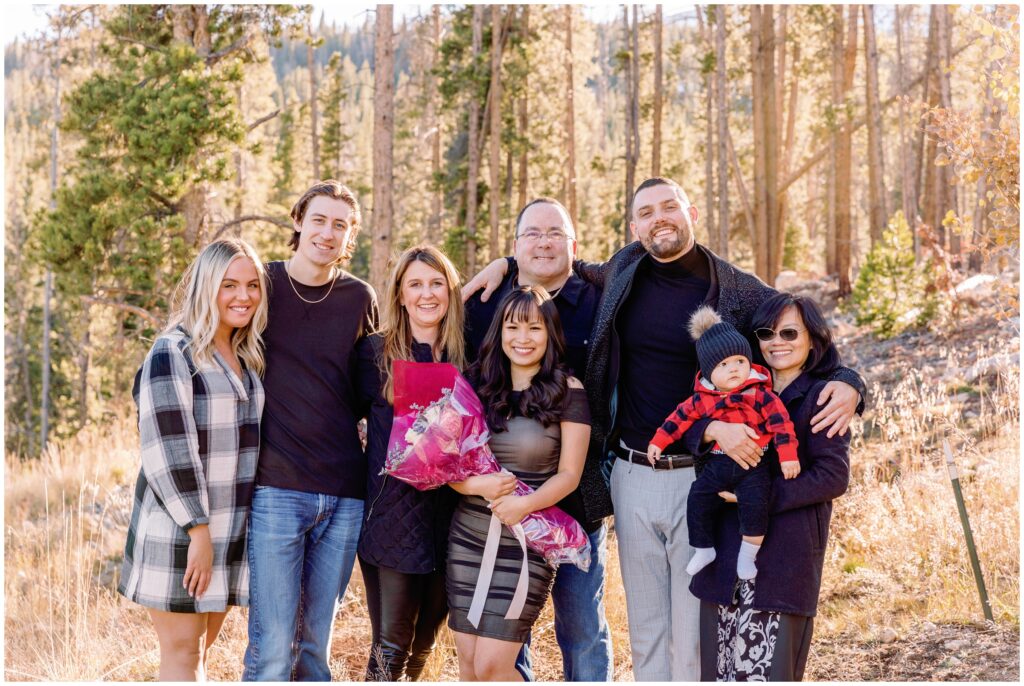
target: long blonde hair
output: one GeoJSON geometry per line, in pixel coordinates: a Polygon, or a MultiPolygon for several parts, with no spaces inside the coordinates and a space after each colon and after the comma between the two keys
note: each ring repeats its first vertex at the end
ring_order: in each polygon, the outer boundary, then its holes
{"type": "Polygon", "coordinates": [[[262,262],[253,248],[246,242],[237,238],[216,240],[205,247],[185,271],[175,291],[167,332],[180,325],[190,335],[192,356],[197,365],[212,361],[214,337],[220,323],[220,314],[216,303],[222,280],[234,259],[245,258],[251,260],[258,274],[261,296],[254,315],[248,324],[232,331],[231,344],[233,350],[246,366],[262,376],[265,366],[262,337],[268,319],[268,298],[266,273],[262,262]]]}
{"type": "Polygon", "coordinates": [[[413,360],[412,347],[413,339],[408,313],[401,303],[402,282],[409,267],[413,262],[420,262],[444,275],[447,283],[449,299],[448,309],[440,324],[440,342],[448,357],[448,361],[460,370],[465,369],[464,310],[461,294],[461,281],[457,271],[450,259],[434,246],[424,244],[409,248],[399,255],[391,271],[386,287],[380,331],[383,337],[383,349],[380,361],[380,368],[385,380],[383,394],[388,403],[393,403],[392,361],[397,360],[413,360]]]}

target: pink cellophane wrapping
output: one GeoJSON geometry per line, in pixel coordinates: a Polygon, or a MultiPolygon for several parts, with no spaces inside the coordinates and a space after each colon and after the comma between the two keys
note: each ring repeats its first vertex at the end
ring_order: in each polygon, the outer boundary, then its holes
{"type": "MultiPolygon", "coordinates": [[[[473,476],[503,471],[488,445],[489,433],[481,403],[470,385],[453,365],[442,363],[415,363],[396,360],[393,367],[395,409],[384,472],[420,490],[428,490],[473,476]]],[[[521,522],[530,548],[541,554],[551,566],[570,563],[587,572],[590,559],[590,547],[588,537],[578,522],[558,507],[551,506],[527,515],[521,522]]],[[[518,480],[514,494],[525,495],[533,492],[533,488],[518,480]]]]}

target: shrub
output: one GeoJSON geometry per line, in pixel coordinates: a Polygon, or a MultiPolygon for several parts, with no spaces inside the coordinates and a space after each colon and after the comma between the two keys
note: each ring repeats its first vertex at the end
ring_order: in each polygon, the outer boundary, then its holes
{"type": "Polygon", "coordinates": [[[879,338],[890,338],[913,326],[923,326],[938,314],[938,298],[928,289],[930,263],[919,265],[915,260],[912,233],[901,211],[897,212],[890,220],[880,240],[870,250],[859,273],[851,296],[851,300],[857,323],[869,326],[879,338]]]}

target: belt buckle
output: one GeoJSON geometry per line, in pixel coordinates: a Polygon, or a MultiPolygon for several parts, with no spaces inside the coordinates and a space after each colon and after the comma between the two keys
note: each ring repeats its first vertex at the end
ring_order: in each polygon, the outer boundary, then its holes
{"type": "Polygon", "coordinates": [[[673,458],[669,457],[670,458],[665,458],[668,470],[673,470],[674,468],[673,462],[673,458]]]}

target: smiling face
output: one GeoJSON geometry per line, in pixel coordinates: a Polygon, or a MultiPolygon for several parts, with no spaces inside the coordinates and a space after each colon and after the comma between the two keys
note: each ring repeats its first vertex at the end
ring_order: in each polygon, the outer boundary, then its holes
{"type": "Polygon", "coordinates": [[[537,306],[530,308],[529,317],[511,316],[503,322],[501,337],[502,349],[514,367],[529,368],[539,368],[547,349],[548,341],[548,333],[537,306]]]}
{"type": "Polygon", "coordinates": [[[697,209],[691,205],[676,186],[668,184],[659,184],[642,189],[633,198],[633,220],[630,224],[631,233],[655,259],[665,262],[676,259],[690,250],[694,244],[693,226],[697,219],[697,209]]]}
{"type": "Polygon", "coordinates": [[[733,355],[721,361],[710,373],[710,382],[720,391],[730,391],[740,386],[748,379],[751,367],[749,359],[741,355],[733,355]]]}
{"type": "Polygon", "coordinates": [[[323,195],[312,197],[307,207],[301,223],[294,223],[295,231],[299,232],[299,243],[293,260],[301,267],[318,271],[328,269],[342,257],[344,251],[355,232],[355,213],[352,207],[343,200],[323,195]]]}
{"type": "Polygon", "coordinates": [[[576,254],[577,244],[571,220],[560,207],[547,202],[537,202],[524,210],[517,227],[517,237],[513,244],[515,257],[521,274],[520,282],[526,285],[553,285],[570,275],[571,263],[576,254]]]}
{"type": "Polygon", "coordinates": [[[448,282],[444,274],[421,261],[417,260],[410,263],[402,278],[399,302],[407,313],[414,335],[419,331],[438,328],[448,311],[450,299],[448,282]]]}
{"type": "Polygon", "coordinates": [[[230,264],[223,277],[217,294],[217,306],[219,318],[218,332],[229,337],[234,329],[241,328],[250,323],[262,299],[259,277],[255,265],[248,257],[241,256],[235,258],[230,264]]]}
{"type": "Polygon", "coordinates": [[[797,308],[791,305],[784,310],[772,327],[776,332],[775,337],[769,341],[759,341],[760,350],[768,366],[777,373],[794,372],[801,369],[807,360],[811,347],[811,342],[809,334],[797,308]],[[799,331],[794,341],[785,341],[777,332],[785,329],[791,329],[799,331]]]}

